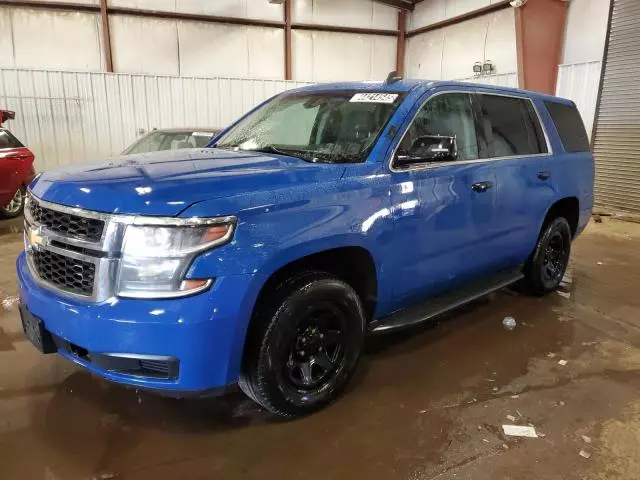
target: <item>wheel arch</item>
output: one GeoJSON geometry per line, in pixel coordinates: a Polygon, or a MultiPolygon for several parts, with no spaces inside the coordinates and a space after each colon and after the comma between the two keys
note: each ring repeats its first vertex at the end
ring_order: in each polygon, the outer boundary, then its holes
{"type": "Polygon", "coordinates": [[[572,237],[575,237],[578,227],[580,211],[580,202],[578,198],[574,196],[568,196],[560,199],[554,202],[549,208],[542,223],[540,230],[541,234],[543,232],[545,227],[554,219],[558,217],[564,217],[569,224],[572,237]]]}

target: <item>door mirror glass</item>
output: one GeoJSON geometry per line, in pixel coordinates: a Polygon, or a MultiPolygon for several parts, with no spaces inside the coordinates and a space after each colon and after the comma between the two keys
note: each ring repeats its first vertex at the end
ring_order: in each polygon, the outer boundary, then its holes
{"type": "Polygon", "coordinates": [[[397,164],[404,165],[415,163],[430,162],[452,161],[457,159],[457,142],[455,136],[425,135],[415,139],[408,151],[397,156],[397,164]]]}

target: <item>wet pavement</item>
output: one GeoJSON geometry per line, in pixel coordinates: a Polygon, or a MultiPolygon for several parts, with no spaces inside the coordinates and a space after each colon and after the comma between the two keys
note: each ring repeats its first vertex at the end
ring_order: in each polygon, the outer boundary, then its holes
{"type": "Polygon", "coordinates": [[[554,293],[544,298],[530,298],[506,289],[420,329],[368,340],[366,355],[352,384],[341,399],[319,414],[293,422],[279,422],[237,393],[220,399],[177,400],[158,397],[103,382],[55,355],[42,356],[23,338],[15,301],[17,292],[13,262],[21,247],[20,221],[0,222],[0,464],[0,478],[59,480],[123,478],[128,479],[351,479],[356,477],[374,479],[639,479],[640,474],[640,225],[605,219],[603,224],[594,224],[574,243],[571,292],[569,299],[554,293]],[[540,438],[506,437],[502,431],[502,424],[534,425],[540,438]],[[504,316],[514,316],[518,327],[510,331],[501,326],[504,316]]]}

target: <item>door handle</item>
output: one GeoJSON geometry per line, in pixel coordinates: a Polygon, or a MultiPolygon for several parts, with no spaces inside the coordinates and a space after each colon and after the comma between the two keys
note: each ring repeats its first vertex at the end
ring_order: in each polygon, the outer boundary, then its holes
{"type": "Polygon", "coordinates": [[[7,159],[18,160],[23,159],[27,157],[27,155],[21,154],[8,154],[4,157],[7,159]]]}
{"type": "Polygon", "coordinates": [[[485,181],[481,182],[475,183],[471,186],[472,190],[478,193],[482,193],[493,187],[493,183],[489,181],[485,181]]]}
{"type": "Polygon", "coordinates": [[[543,180],[548,180],[551,176],[551,172],[547,171],[542,171],[537,174],[538,179],[543,180]]]}

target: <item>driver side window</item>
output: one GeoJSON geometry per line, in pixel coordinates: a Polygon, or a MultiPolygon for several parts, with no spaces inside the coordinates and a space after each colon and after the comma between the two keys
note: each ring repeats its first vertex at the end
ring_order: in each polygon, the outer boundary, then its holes
{"type": "Polygon", "coordinates": [[[418,113],[409,127],[398,149],[398,155],[407,154],[416,140],[421,137],[428,136],[436,136],[455,137],[457,145],[457,160],[473,160],[479,158],[474,116],[469,93],[444,93],[429,99],[418,113]]]}

